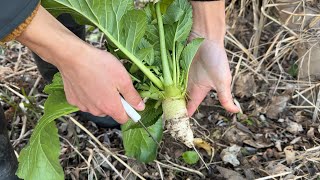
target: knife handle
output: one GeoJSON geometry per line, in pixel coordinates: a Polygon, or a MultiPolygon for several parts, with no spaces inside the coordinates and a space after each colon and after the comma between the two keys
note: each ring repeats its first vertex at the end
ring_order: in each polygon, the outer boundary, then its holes
{"type": "Polygon", "coordinates": [[[141,118],[140,114],[125,100],[121,97],[121,101],[124,108],[129,117],[135,122],[138,122],[141,118]]]}

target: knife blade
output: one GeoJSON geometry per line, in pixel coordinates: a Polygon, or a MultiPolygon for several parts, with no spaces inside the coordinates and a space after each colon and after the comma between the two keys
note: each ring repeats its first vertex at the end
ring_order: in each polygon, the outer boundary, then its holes
{"type": "Polygon", "coordinates": [[[154,138],[145,125],[140,121],[141,119],[141,117],[139,113],[125,100],[121,97],[121,102],[125,110],[128,115],[135,123],[139,123],[144,129],[152,139],[158,146],[159,148],[160,146],[160,145],[158,141],[154,138]]]}

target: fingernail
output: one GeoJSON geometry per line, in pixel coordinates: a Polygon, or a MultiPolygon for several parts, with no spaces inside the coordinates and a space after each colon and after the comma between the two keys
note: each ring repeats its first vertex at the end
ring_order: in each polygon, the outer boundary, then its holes
{"type": "Polygon", "coordinates": [[[137,108],[140,110],[144,110],[145,108],[145,104],[142,100],[138,105],[137,108]]]}

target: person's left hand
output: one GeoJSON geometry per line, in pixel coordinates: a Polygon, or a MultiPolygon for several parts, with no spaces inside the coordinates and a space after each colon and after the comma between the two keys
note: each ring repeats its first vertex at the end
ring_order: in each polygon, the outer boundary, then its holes
{"type": "Polygon", "coordinates": [[[219,100],[221,104],[226,110],[230,112],[235,113],[239,111],[238,107],[234,105],[231,93],[230,87],[232,78],[230,71],[227,57],[224,46],[222,42],[216,42],[209,40],[204,40],[195,57],[191,65],[189,74],[188,85],[187,91],[189,100],[187,106],[189,116],[191,116],[196,110],[209,91],[213,89],[216,90],[219,100]]]}

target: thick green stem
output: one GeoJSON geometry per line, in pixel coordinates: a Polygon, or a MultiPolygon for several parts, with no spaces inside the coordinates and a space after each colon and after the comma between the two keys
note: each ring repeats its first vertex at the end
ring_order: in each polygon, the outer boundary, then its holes
{"type": "Polygon", "coordinates": [[[160,44],[160,50],[161,54],[162,66],[164,81],[164,86],[171,86],[173,83],[172,77],[171,76],[170,69],[167,56],[166,49],[165,39],[164,32],[163,22],[161,13],[160,8],[160,3],[156,3],[156,11],[158,26],[159,30],[160,44]]]}

